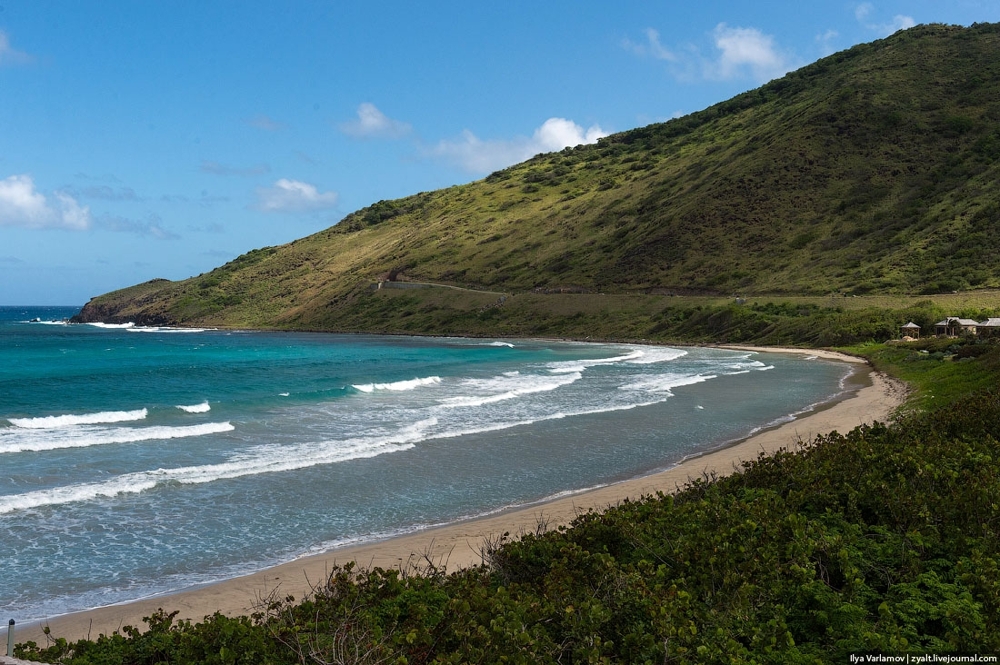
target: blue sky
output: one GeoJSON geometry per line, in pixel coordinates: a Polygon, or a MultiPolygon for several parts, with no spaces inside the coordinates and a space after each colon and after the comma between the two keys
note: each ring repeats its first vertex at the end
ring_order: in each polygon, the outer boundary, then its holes
{"type": "Polygon", "coordinates": [[[919,23],[1000,22],[1000,0],[673,2],[344,2],[0,0],[0,305],[82,304],[94,295],[157,277],[180,279],[205,272],[253,248],[284,243],[334,224],[348,213],[374,202],[472,181],[536,154],[696,111],[832,53],[919,23]]]}

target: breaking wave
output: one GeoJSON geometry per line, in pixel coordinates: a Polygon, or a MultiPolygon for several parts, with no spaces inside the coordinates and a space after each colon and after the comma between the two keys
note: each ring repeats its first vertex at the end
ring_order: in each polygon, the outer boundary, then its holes
{"type": "Polygon", "coordinates": [[[628,360],[627,363],[641,365],[673,361],[689,354],[686,350],[665,347],[661,348],[646,347],[642,349],[642,355],[636,358],[628,360]]]}
{"type": "Polygon", "coordinates": [[[36,431],[0,430],[0,453],[36,452],[61,449],[90,447],[94,446],[191,437],[232,431],[236,428],[229,422],[219,422],[185,426],[162,426],[127,428],[105,428],[89,426],[82,426],[74,429],[36,431]]]}
{"type": "Polygon", "coordinates": [[[72,414],[31,418],[8,418],[8,422],[17,427],[28,429],[54,429],[70,427],[81,425],[102,424],[132,421],[145,419],[148,414],[148,410],[144,408],[139,410],[103,412],[76,415],[72,414]]]}
{"type": "Polygon", "coordinates": [[[205,328],[185,328],[145,326],[140,327],[136,326],[129,326],[127,331],[132,332],[163,333],[197,333],[216,330],[217,329],[205,328]]]}
{"type": "Polygon", "coordinates": [[[582,378],[582,374],[578,372],[556,375],[522,375],[515,372],[488,379],[469,379],[462,382],[462,386],[476,392],[478,394],[452,397],[441,400],[439,405],[446,408],[465,407],[474,407],[516,398],[525,395],[551,391],[574,383],[582,378]]]}
{"type": "Polygon", "coordinates": [[[176,408],[188,413],[207,413],[211,408],[209,403],[206,401],[202,403],[193,405],[177,405],[176,408]]]}
{"type": "Polygon", "coordinates": [[[441,378],[437,376],[430,376],[432,377],[418,378],[388,383],[352,384],[352,388],[365,393],[370,393],[383,390],[392,391],[407,391],[415,389],[422,386],[433,385],[441,383],[441,378]]]}
{"type": "Polygon", "coordinates": [[[97,322],[90,322],[85,325],[89,325],[95,327],[107,329],[126,329],[131,328],[135,326],[135,322],[129,322],[120,324],[116,324],[97,322]]]}
{"type": "Polygon", "coordinates": [[[650,377],[628,384],[619,387],[620,390],[626,390],[643,391],[657,393],[669,392],[673,388],[701,383],[718,377],[715,375],[692,375],[666,374],[664,375],[650,377]]]}
{"type": "Polygon", "coordinates": [[[553,373],[566,373],[581,372],[592,366],[612,364],[635,360],[642,358],[644,354],[642,350],[637,349],[628,354],[609,358],[585,359],[569,361],[557,361],[548,363],[549,371],[553,373]]]}
{"type": "Polygon", "coordinates": [[[359,437],[346,440],[299,444],[290,446],[266,445],[234,456],[222,463],[153,470],[124,474],[101,482],[77,484],[0,497],[0,514],[49,506],[139,493],[167,484],[199,484],[260,474],[296,470],[309,467],[371,457],[412,448],[414,443],[425,438],[427,429],[437,424],[437,419],[431,418],[407,426],[392,434],[381,436],[359,437]]]}

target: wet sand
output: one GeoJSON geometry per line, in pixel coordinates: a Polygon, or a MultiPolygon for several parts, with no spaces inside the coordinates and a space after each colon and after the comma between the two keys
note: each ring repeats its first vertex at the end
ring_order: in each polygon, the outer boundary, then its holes
{"type": "MultiPolygon", "coordinates": [[[[346,547],[300,559],[253,574],[176,593],[55,617],[17,627],[17,642],[32,640],[44,645],[43,626],[50,626],[52,635],[72,640],[109,634],[127,624],[145,628],[142,618],[160,608],[179,611],[178,618],[199,621],[217,611],[230,615],[250,614],[258,601],[272,593],[301,599],[313,586],[325,580],[332,566],[354,561],[361,566],[389,568],[432,562],[449,570],[480,563],[483,539],[505,533],[533,532],[541,520],[550,528],[571,522],[577,515],[593,510],[603,510],[622,501],[662,492],[674,492],[691,480],[711,474],[726,475],[740,468],[741,463],[784,448],[793,449],[800,443],[835,430],[844,433],[864,423],[887,420],[906,398],[905,385],[872,371],[864,385],[840,401],[801,416],[795,420],[761,432],[735,444],[687,460],[667,470],[528,507],[430,529],[382,541],[346,547]]],[[[864,364],[863,360],[829,351],[727,346],[753,351],[795,353],[864,364]]]]}

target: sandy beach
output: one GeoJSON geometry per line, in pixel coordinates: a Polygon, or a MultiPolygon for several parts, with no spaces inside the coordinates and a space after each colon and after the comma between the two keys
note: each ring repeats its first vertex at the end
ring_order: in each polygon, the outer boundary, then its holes
{"type": "MultiPolygon", "coordinates": [[[[794,449],[798,443],[832,431],[846,432],[861,424],[887,420],[906,398],[905,385],[870,371],[869,378],[856,392],[833,404],[805,414],[795,420],[757,434],[733,445],[695,457],[664,471],[525,508],[427,530],[379,542],[347,547],[297,560],[250,575],[168,595],[56,617],[40,622],[25,623],[16,627],[17,642],[32,640],[44,645],[43,626],[50,626],[52,635],[72,640],[109,634],[125,625],[145,627],[141,619],[159,608],[179,611],[178,617],[197,621],[217,611],[232,615],[252,613],[256,601],[272,592],[301,598],[314,585],[323,581],[333,565],[356,561],[360,566],[398,567],[427,558],[449,570],[481,563],[480,547],[485,537],[535,530],[540,519],[550,528],[571,522],[578,514],[607,508],[625,500],[662,492],[670,492],[705,474],[727,475],[740,467],[741,463],[783,448],[794,449]]],[[[863,360],[827,351],[728,346],[734,348],[765,352],[798,353],[865,365],[863,360]]]]}

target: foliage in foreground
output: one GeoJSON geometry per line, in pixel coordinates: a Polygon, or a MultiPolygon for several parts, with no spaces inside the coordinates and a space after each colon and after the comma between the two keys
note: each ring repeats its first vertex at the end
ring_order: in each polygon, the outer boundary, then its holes
{"type": "Polygon", "coordinates": [[[571,527],[512,540],[506,535],[484,545],[487,565],[448,574],[432,567],[419,576],[396,570],[337,568],[326,586],[304,602],[275,598],[251,618],[207,617],[203,623],[174,622],[163,612],[149,619],[149,629],[42,648],[19,644],[18,657],[77,664],[146,663],[227,663],[630,662],[635,663],[848,662],[849,653],[1000,653],[1000,392],[984,391],[932,412],[908,416],[889,426],[879,424],[817,438],[802,450],[759,459],[731,477],[699,479],[677,495],[651,497],[578,518],[571,527]]]}

